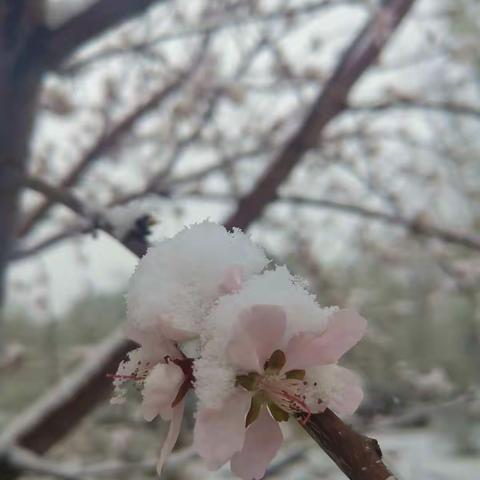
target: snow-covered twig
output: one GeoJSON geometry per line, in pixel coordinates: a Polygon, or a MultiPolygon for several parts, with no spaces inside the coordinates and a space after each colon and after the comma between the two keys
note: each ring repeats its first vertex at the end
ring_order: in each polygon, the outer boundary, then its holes
{"type": "MultiPolygon", "coordinates": [[[[66,189],[52,185],[42,179],[20,174],[16,171],[11,172],[12,181],[42,194],[48,203],[63,205],[75,213],[87,223],[75,229],[73,233],[81,233],[92,232],[98,229],[102,230],[114,237],[137,256],[142,256],[146,251],[148,245],[146,238],[150,232],[149,227],[152,219],[149,213],[153,208],[145,201],[133,202],[127,205],[106,210],[99,209],[88,206],[71,192],[66,189]]],[[[13,258],[22,258],[26,255],[13,253],[13,258]]],[[[34,252],[38,251],[38,247],[34,247],[34,252]]]]}

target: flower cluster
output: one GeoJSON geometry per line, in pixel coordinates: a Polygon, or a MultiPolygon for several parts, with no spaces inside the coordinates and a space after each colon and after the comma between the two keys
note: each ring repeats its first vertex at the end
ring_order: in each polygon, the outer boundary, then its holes
{"type": "Polygon", "coordinates": [[[134,382],[143,394],[142,411],[147,422],[159,416],[171,424],[162,448],[158,465],[159,474],[179,435],[186,394],[193,389],[198,400],[193,444],[195,450],[213,471],[230,461],[232,471],[243,480],[261,479],[284,439],[279,424],[293,416],[306,423],[311,415],[330,408],[340,414],[352,414],[361,402],[362,392],[358,379],[351,371],[336,365],[341,356],[361,339],[366,329],[366,321],[354,311],[320,307],[303,282],[290,274],[285,267],[266,269],[269,262],[263,251],[238,229],[230,233],[216,223],[204,222],[185,229],[174,237],[151,248],[140,262],[130,284],[127,297],[128,311],[128,336],[139,345],[119,367],[114,382],[116,392],[112,402],[119,403],[124,400],[127,382],[134,382]]]}

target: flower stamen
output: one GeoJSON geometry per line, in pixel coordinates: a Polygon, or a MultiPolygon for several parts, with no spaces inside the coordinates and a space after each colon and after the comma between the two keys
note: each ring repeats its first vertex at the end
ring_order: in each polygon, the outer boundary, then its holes
{"type": "Polygon", "coordinates": [[[126,380],[141,381],[145,380],[146,376],[138,377],[140,376],[133,375],[129,375],[111,374],[106,374],[106,377],[109,378],[120,380],[126,380]]]}

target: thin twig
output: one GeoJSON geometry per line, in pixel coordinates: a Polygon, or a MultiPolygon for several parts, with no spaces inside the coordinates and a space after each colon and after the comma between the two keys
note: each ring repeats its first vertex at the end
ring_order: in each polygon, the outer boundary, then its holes
{"type": "Polygon", "coordinates": [[[477,107],[465,104],[448,101],[441,102],[409,97],[400,97],[380,103],[359,105],[350,105],[348,111],[362,113],[373,113],[384,112],[396,109],[401,110],[421,110],[442,113],[448,113],[454,115],[459,115],[473,118],[480,121],[480,107],[477,107]]]}
{"type": "MultiPolygon", "coordinates": [[[[409,218],[396,214],[372,209],[349,203],[340,202],[317,198],[313,198],[291,195],[281,195],[275,197],[275,201],[280,203],[293,204],[305,207],[322,208],[377,221],[392,225],[397,225],[404,228],[412,235],[434,239],[447,243],[464,247],[474,250],[480,251],[480,236],[470,233],[461,233],[455,232],[435,226],[415,217],[409,218]]],[[[239,200],[227,194],[202,192],[203,193],[188,193],[176,198],[193,198],[197,201],[234,202],[239,200]]]]}

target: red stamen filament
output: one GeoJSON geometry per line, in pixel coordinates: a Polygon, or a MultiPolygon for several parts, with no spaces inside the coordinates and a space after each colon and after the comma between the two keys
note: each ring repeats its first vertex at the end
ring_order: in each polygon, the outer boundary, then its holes
{"type": "Polygon", "coordinates": [[[291,394],[284,390],[280,392],[289,400],[299,405],[307,415],[302,419],[301,424],[303,426],[305,426],[308,422],[312,415],[312,411],[311,410],[303,400],[296,396],[291,394]]]}
{"type": "Polygon", "coordinates": [[[128,380],[141,381],[145,379],[145,377],[138,377],[134,375],[128,375],[110,374],[106,374],[107,378],[110,378],[124,380],[128,380]]]}

